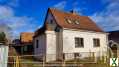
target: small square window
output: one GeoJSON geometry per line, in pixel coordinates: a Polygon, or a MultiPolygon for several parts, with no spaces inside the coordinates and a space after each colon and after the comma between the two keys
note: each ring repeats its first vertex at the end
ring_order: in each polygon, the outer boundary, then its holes
{"type": "Polygon", "coordinates": [[[79,24],[79,21],[77,20],[73,21],[76,23],[74,24],[79,24]]]}
{"type": "Polygon", "coordinates": [[[72,20],[70,19],[66,19],[67,23],[71,24],[72,22],[72,20]]]}
{"type": "Polygon", "coordinates": [[[74,57],[77,58],[81,57],[80,56],[80,53],[74,53],[74,57]]]}
{"type": "Polygon", "coordinates": [[[50,20],[50,24],[53,24],[53,20],[50,20]]]}
{"type": "Polygon", "coordinates": [[[83,38],[75,37],[75,45],[76,49],[78,47],[84,47],[84,42],[83,38]]]}
{"type": "Polygon", "coordinates": [[[93,41],[94,47],[100,47],[100,39],[96,38],[94,38],[93,41]]]}

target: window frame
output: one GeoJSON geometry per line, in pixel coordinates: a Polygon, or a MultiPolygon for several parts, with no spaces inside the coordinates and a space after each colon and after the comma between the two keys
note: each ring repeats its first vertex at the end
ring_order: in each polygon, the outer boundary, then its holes
{"type": "Polygon", "coordinates": [[[77,20],[74,20],[74,23],[78,25],[81,23],[77,20]]]}
{"type": "Polygon", "coordinates": [[[53,24],[53,19],[50,19],[50,24],[53,24]]]}
{"type": "Polygon", "coordinates": [[[23,48],[25,52],[28,50],[28,46],[24,46],[23,48]]]}
{"type": "Polygon", "coordinates": [[[39,44],[39,40],[36,40],[36,48],[40,47],[38,46],[39,44]]]}
{"type": "Polygon", "coordinates": [[[93,38],[93,46],[96,47],[100,47],[100,39],[98,38],[93,38]]]}
{"type": "Polygon", "coordinates": [[[84,38],[80,37],[76,37],[74,38],[75,40],[75,48],[84,48],[84,38]]]}
{"type": "Polygon", "coordinates": [[[66,21],[68,24],[72,24],[72,20],[67,18],[66,17],[66,21]]]}

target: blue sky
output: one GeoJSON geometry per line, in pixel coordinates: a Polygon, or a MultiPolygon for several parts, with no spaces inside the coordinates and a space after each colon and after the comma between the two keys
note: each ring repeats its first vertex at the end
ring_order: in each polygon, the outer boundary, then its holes
{"type": "Polygon", "coordinates": [[[44,19],[46,15],[47,10],[49,7],[56,8],[60,10],[67,11],[67,12],[73,9],[77,11],[80,14],[78,15],[83,15],[88,16],[93,20],[101,27],[106,31],[119,30],[119,0],[0,0],[0,25],[5,24],[10,27],[11,27],[11,31],[13,34],[13,36],[18,36],[20,32],[34,32],[34,31],[42,26],[44,19]]]}

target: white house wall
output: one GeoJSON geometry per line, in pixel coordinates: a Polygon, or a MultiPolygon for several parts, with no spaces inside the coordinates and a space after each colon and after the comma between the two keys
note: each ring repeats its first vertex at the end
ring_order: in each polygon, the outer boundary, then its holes
{"type": "MultiPolygon", "coordinates": [[[[36,48],[36,45],[34,51],[35,55],[40,55],[45,54],[45,56],[44,56],[46,60],[47,61],[52,60],[50,61],[55,60],[56,60],[55,56],[56,58],[56,36],[54,32],[54,31],[49,32],[51,31],[48,32],[46,31],[45,30],[44,35],[41,35],[41,34],[36,37],[35,37],[34,41],[39,40],[39,46],[40,47],[36,48]]],[[[54,19],[50,13],[49,13],[46,18],[46,22],[50,25],[55,28],[56,27],[56,23],[55,23],[54,19]],[[51,25],[50,22],[52,19],[53,21],[53,22],[51,25]]],[[[39,56],[35,58],[40,59],[44,57],[41,56],[40,58],[39,56]]],[[[34,44],[36,44],[35,42],[34,44]]]]}
{"type": "Polygon", "coordinates": [[[42,34],[40,35],[34,39],[34,46],[35,50],[34,48],[34,54],[35,54],[37,59],[39,59],[43,58],[46,52],[45,53],[46,49],[46,38],[45,34],[42,34]],[[36,48],[36,40],[38,40],[39,41],[38,48],[36,48]]]}
{"type": "Polygon", "coordinates": [[[47,44],[46,49],[46,61],[52,61],[56,60],[56,35],[54,31],[46,31],[47,44]]]}
{"type": "Polygon", "coordinates": [[[52,30],[50,31],[45,31],[47,43],[46,41],[46,61],[52,61],[56,60],[56,36],[55,29],[57,25],[55,22],[54,18],[53,18],[52,14],[49,13],[47,17],[46,23],[47,21],[48,23],[48,25],[52,26],[52,30]],[[51,24],[51,19],[53,22],[51,24]]]}
{"type": "MultiPolygon", "coordinates": [[[[95,52],[96,53],[96,57],[97,55],[99,56],[99,55],[102,55],[105,54],[106,51],[107,51],[107,48],[106,47],[107,47],[107,38],[105,33],[96,33],[96,32],[93,33],[93,32],[88,32],[86,31],[85,33],[84,31],[81,32],[81,31],[78,30],[79,31],[69,30],[69,29],[65,29],[65,30],[63,30],[63,53],[67,53],[67,55],[65,57],[66,59],[68,59],[68,57],[66,57],[68,55],[68,56],[71,56],[72,53],[72,59],[74,57],[74,54],[73,53],[78,53],[81,52],[82,54],[85,54],[85,56],[89,54],[89,52],[95,52]],[[75,39],[75,37],[81,37],[84,38],[84,48],[75,48],[75,40],[74,39],[75,39]],[[100,47],[93,47],[93,38],[99,38],[100,39],[100,47]],[[68,55],[69,53],[70,55],[68,55]],[[100,54],[98,55],[98,54],[100,54]]],[[[69,57],[69,59],[71,59],[71,57],[69,57]]]]}

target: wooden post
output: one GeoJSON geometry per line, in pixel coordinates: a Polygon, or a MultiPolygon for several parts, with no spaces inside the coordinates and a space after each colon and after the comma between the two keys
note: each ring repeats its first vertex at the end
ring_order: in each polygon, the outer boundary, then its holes
{"type": "Polygon", "coordinates": [[[95,55],[93,51],[92,56],[93,60],[95,60],[95,55]]]}
{"type": "Polygon", "coordinates": [[[108,62],[107,61],[107,56],[104,56],[104,63],[108,62]]]}
{"type": "Polygon", "coordinates": [[[16,56],[16,67],[20,67],[19,62],[19,56],[16,56]]]}
{"type": "Polygon", "coordinates": [[[62,67],[65,67],[65,59],[62,64],[62,67]]]}
{"type": "Polygon", "coordinates": [[[14,64],[13,62],[14,66],[15,67],[16,61],[16,57],[12,57],[14,58],[14,64]]]}
{"type": "Polygon", "coordinates": [[[45,57],[43,57],[43,67],[45,67],[45,57]]]}

